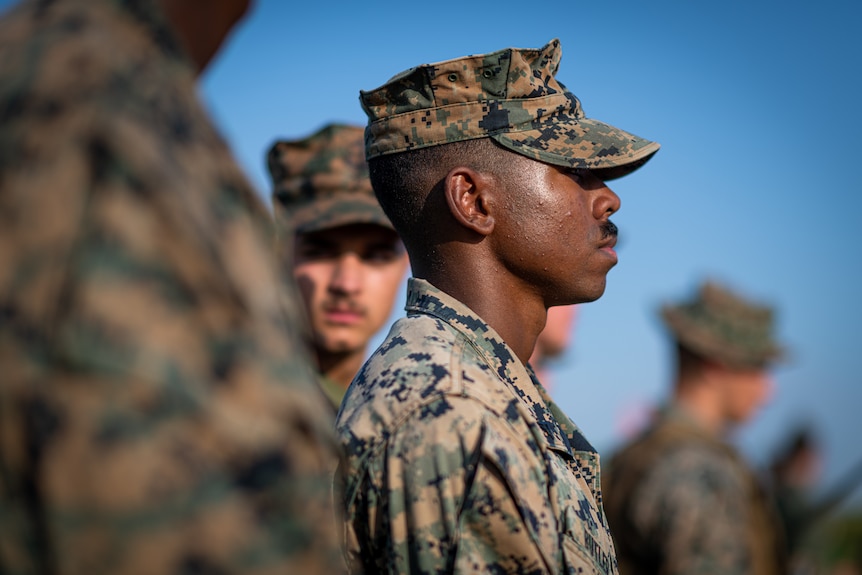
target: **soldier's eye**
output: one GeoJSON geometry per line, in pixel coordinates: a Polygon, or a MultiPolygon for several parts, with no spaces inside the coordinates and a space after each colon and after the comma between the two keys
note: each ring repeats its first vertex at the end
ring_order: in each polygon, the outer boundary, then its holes
{"type": "Polygon", "coordinates": [[[393,246],[380,246],[382,247],[377,247],[370,250],[363,255],[363,258],[366,262],[383,264],[391,262],[396,260],[400,257],[400,253],[397,247],[393,246]]]}
{"type": "Polygon", "coordinates": [[[295,256],[298,261],[331,259],[337,257],[337,251],[330,247],[312,244],[304,244],[296,247],[295,256]]]}

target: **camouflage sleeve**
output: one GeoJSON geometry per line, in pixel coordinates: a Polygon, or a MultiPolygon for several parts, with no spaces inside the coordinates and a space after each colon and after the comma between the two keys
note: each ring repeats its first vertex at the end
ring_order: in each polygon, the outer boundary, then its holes
{"type": "Polygon", "coordinates": [[[195,197],[159,187],[148,176],[159,172],[130,172],[130,162],[112,156],[109,145],[76,145],[67,153],[45,160],[40,170],[22,170],[16,191],[0,198],[0,213],[16,215],[0,225],[0,366],[0,533],[0,573],[222,573],[336,573],[340,562],[328,474],[335,454],[331,412],[316,391],[301,351],[284,321],[280,293],[262,230],[239,189],[223,187],[195,206],[195,197]]]}
{"type": "Polygon", "coordinates": [[[518,500],[502,464],[519,467],[518,453],[503,446],[502,436],[512,433],[498,428],[501,424],[492,416],[476,415],[484,408],[473,399],[448,397],[433,402],[399,428],[387,444],[383,457],[376,463],[381,481],[366,492],[385,497],[385,502],[365,500],[361,519],[349,527],[349,539],[372,542],[361,562],[375,567],[374,572],[397,573],[482,573],[547,572],[540,553],[524,525],[522,502],[518,500]]]}
{"type": "Polygon", "coordinates": [[[661,463],[646,475],[630,498],[632,502],[632,519],[636,528],[646,535],[648,543],[659,549],[664,562],[660,573],[666,575],[750,574],[750,555],[744,533],[748,520],[746,481],[724,457],[708,449],[689,446],[674,451],[661,459],[661,463]]]}

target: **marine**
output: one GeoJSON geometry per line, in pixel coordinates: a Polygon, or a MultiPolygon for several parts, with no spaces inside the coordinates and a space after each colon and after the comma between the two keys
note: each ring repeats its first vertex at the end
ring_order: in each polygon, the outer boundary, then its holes
{"type": "Polygon", "coordinates": [[[410,68],[375,89],[359,93],[368,121],[365,138],[370,180],[382,207],[402,239],[410,257],[412,276],[408,281],[405,318],[398,320],[350,385],[337,418],[337,434],[346,453],[342,491],[347,552],[350,570],[380,573],[616,573],[616,556],[602,507],[599,455],[578,428],[549,397],[528,363],[550,307],[592,301],[603,295],[607,274],[616,263],[616,227],[608,218],[620,208],[620,199],[604,182],[631,173],[653,157],[659,145],[585,116],[579,101],[556,77],[562,52],[558,40],[537,49],[512,48],[410,68]]]}
{"type": "Polygon", "coordinates": [[[319,384],[337,413],[347,388],[368,355],[369,342],[383,327],[391,313],[408,264],[407,256],[399,237],[377,201],[369,180],[364,147],[364,128],[334,122],[303,138],[278,140],[268,149],[267,162],[273,186],[272,199],[281,239],[278,246],[289,275],[298,284],[310,328],[306,338],[316,361],[319,384]]]}

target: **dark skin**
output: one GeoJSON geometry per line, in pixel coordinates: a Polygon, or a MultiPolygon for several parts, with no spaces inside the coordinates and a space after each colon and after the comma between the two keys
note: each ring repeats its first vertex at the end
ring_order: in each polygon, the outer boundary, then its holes
{"type": "Polygon", "coordinates": [[[447,207],[432,224],[443,240],[421,254],[410,253],[414,275],[423,278],[468,306],[501,335],[523,363],[528,361],[538,336],[545,326],[548,307],[593,301],[604,293],[606,274],[617,262],[613,248],[617,235],[608,231],[608,218],[621,207],[619,197],[589,171],[565,169],[525,158],[525,169],[505,179],[464,166],[456,166],[448,172],[434,193],[441,193],[447,207]]]}
{"type": "Polygon", "coordinates": [[[198,73],[203,71],[215,55],[234,25],[238,23],[249,8],[250,0],[157,0],[157,3],[170,24],[180,43],[195,65],[198,73]]]}

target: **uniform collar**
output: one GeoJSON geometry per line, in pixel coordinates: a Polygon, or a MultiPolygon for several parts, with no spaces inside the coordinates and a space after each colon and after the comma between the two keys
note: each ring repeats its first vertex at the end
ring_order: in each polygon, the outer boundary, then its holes
{"type": "Polygon", "coordinates": [[[717,440],[721,439],[718,435],[698,420],[698,418],[687,408],[681,403],[675,401],[671,401],[658,409],[657,415],[658,420],[666,424],[688,429],[691,434],[717,440]]]}
{"type": "Polygon", "coordinates": [[[430,315],[446,323],[462,334],[478,354],[497,375],[500,381],[509,389],[513,396],[508,408],[517,412],[532,420],[541,430],[550,448],[573,458],[573,448],[570,438],[579,437],[593,451],[576,427],[551,401],[532,370],[523,364],[496,331],[464,304],[434,286],[425,279],[409,278],[405,309],[409,313],[430,315]]]}

